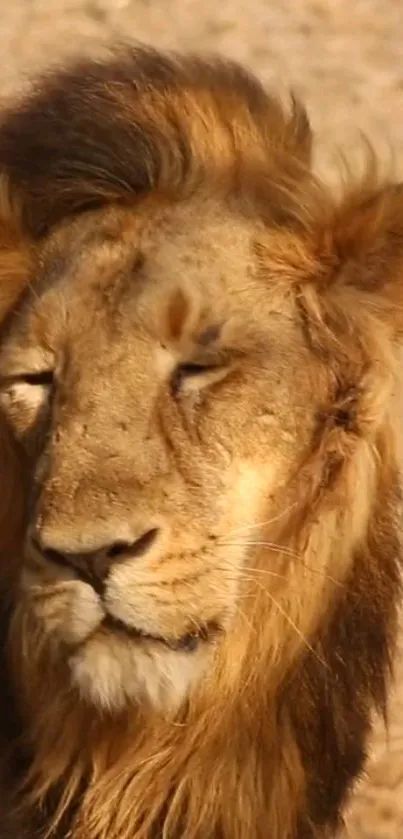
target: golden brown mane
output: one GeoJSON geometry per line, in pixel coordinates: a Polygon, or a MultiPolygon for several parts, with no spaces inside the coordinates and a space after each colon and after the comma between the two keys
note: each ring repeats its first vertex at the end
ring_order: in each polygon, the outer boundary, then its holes
{"type": "Polygon", "coordinates": [[[3,623],[1,736],[3,779],[0,772],[0,836],[27,839],[180,839],[327,839],[338,826],[349,788],[363,767],[372,714],[384,710],[395,639],[401,565],[399,432],[395,393],[401,382],[396,340],[402,327],[403,204],[398,190],[369,177],[337,203],[309,172],[311,136],[304,110],[295,104],[288,117],[249,74],[229,62],[163,57],[149,50],[133,49],[99,64],[87,61],[44,78],[21,103],[3,115],[0,127],[0,165],[20,202],[23,234],[10,201],[1,216],[0,317],[3,321],[32,275],[43,238],[67,216],[114,202],[129,204],[152,192],[172,201],[198,189],[221,190],[268,223],[268,237],[258,253],[263,272],[290,279],[312,354],[328,361],[332,386],[317,422],[308,455],[287,493],[287,514],[271,526],[269,541],[284,548],[284,568],[295,576],[298,594],[279,596],[279,609],[268,616],[265,596],[257,597],[250,617],[256,632],[228,641],[236,666],[219,668],[207,687],[171,720],[139,707],[115,717],[101,716],[80,702],[43,650],[33,628],[26,626],[26,649],[18,648],[13,628],[18,619],[18,597],[13,596],[21,525],[21,463],[7,430],[0,430],[1,497],[0,563],[3,623]]]}
{"type": "Polygon", "coordinates": [[[260,84],[238,65],[226,61],[164,56],[149,49],[138,48],[120,52],[106,64],[83,60],[71,69],[43,77],[30,96],[3,117],[0,142],[0,157],[13,183],[24,191],[24,216],[33,233],[42,233],[66,215],[111,201],[128,201],[157,189],[172,195],[193,189],[208,176],[211,184],[220,174],[232,187],[244,167],[265,171],[269,184],[272,176],[294,175],[310,158],[311,136],[305,111],[293,99],[291,113],[287,117],[278,103],[268,96],[260,84]]]}

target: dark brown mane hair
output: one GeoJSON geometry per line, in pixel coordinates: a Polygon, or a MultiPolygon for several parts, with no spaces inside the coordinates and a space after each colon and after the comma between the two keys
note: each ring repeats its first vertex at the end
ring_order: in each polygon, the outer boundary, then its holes
{"type": "Polygon", "coordinates": [[[148,48],[121,48],[107,63],[83,60],[71,68],[44,75],[32,88],[31,95],[3,115],[0,127],[0,160],[11,180],[24,194],[23,214],[28,227],[35,235],[42,234],[66,215],[114,201],[130,201],[155,189],[173,195],[192,189],[209,175],[212,182],[222,172],[231,184],[246,165],[266,172],[270,183],[270,174],[295,176],[301,165],[310,162],[311,133],[304,109],[292,97],[290,114],[286,116],[283,109],[246,70],[229,61],[163,55],[148,48]]]}
{"type": "Polygon", "coordinates": [[[318,545],[331,563],[350,561],[342,582],[319,604],[321,580],[301,584],[300,610],[291,628],[281,614],[267,626],[262,604],[257,600],[255,619],[260,621],[259,642],[249,645],[248,693],[239,699],[223,686],[220,693],[182,711],[178,726],[146,716],[140,708],[119,719],[97,717],[70,694],[39,649],[33,660],[13,658],[20,681],[11,680],[9,627],[16,604],[13,600],[23,519],[23,463],[0,415],[0,606],[1,624],[0,789],[0,838],[15,839],[220,839],[328,839],[339,825],[348,790],[363,768],[373,712],[384,712],[396,634],[401,569],[400,470],[395,442],[398,422],[393,400],[399,377],[396,343],[402,329],[403,201],[395,186],[380,184],[373,172],[337,202],[310,174],[311,134],[304,110],[293,100],[288,114],[248,73],[229,61],[161,55],[151,49],[125,48],[102,63],[86,60],[42,76],[27,96],[4,111],[0,121],[0,170],[3,174],[0,238],[0,326],[34,272],[41,241],[66,217],[114,202],[131,204],[153,191],[175,200],[199,188],[236,194],[270,220],[269,242],[258,254],[262,265],[291,279],[311,351],[328,362],[333,391],[319,416],[308,456],[292,488],[292,512],[275,534],[277,542],[314,565],[318,545]],[[19,707],[30,707],[30,725],[18,718],[19,707]]]}

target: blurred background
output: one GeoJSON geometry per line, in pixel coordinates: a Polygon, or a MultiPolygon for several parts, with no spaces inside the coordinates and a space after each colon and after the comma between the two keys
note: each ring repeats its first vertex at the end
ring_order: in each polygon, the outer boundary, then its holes
{"type": "MultiPolygon", "coordinates": [[[[337,149],[341,146],[355,160],[362,132],[369,138],[388,165],[392,158],[399,173],[403,178],[403,0],[0,0],[0,97],[12,94],[35,72],[50,62],[83,51],[96,55],[112,40],[134,38],[157,46],[220,52],[244,62],[272,88],[284,92],[291,86],[306,103],[317,138],[317,164],[328,179],[334,178],[337,149]]],[[[352,839],[403,839],[403,667],[400,663],[397,687],[391,704],[388,740],[380,726],[375,734],[368,774],[354,797],[346,835],[352,839]]]]}

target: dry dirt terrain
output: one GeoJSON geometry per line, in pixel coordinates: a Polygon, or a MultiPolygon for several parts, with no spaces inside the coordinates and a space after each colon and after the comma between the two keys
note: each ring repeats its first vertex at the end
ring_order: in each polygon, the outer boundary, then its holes
{"type": "MultiPolygon", "coordinates": [[[[327,177],[334,177],[335,148],[341,146],[355,156],[361,131],[370,137],[384,160],[390,164],[393,150],[395,165],[403,177],[403,0],[0,0],[0,95],[10,93],[36,70],[47,62],[78,51],[97,52],[112,39],[135,38],[161,46],[220,51],[247,63],[274,89],[286,90],[290,85],[305,99],[318,139],[318,162],[327,177]]],[[[367,775],[353,802],[348,827],[349,839],[403,839],[403,667],[398,668],[397,688],[391,703],[388,741],[380,727],[374,741],[372,758],[367,775]]]]}

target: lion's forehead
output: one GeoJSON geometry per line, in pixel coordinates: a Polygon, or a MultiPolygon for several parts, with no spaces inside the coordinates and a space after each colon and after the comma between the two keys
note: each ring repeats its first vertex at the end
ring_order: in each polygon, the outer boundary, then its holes
{"type": "MultiPolygon", "coordinates": [[[[92,370],[103,352],[116,364],[131,355],[148,364],[146,343],[165,342],[167,325],[172,307],[187,307],[187,338],[198,340],[225,326],[225,339],[232,344],[242,339],[249,344],[259,340],[259,332],[267,331],[267,313],[278,308],[278,301],[259,278],[255,244],[260,231],[252,222],[228,211],[219,214],[217,207],[205,206],[199,202],[188,206],[159,208],[151,213],[145,210],[117,210],[91,213],[85,221],[67,223],[44,248],[40,270],[27,290],[16,318],[12,320],[11,333],[14,352],[17,340],[22,352],[35,345],[57,350],[57,344],[67,341],[82,354],[86,348],[92,356],[92,370]],[[181,303],[178,294],[186,299],[181,303]]],[[[3,359],[8,353],[7,338],[3,343],[3,359]]]]}

